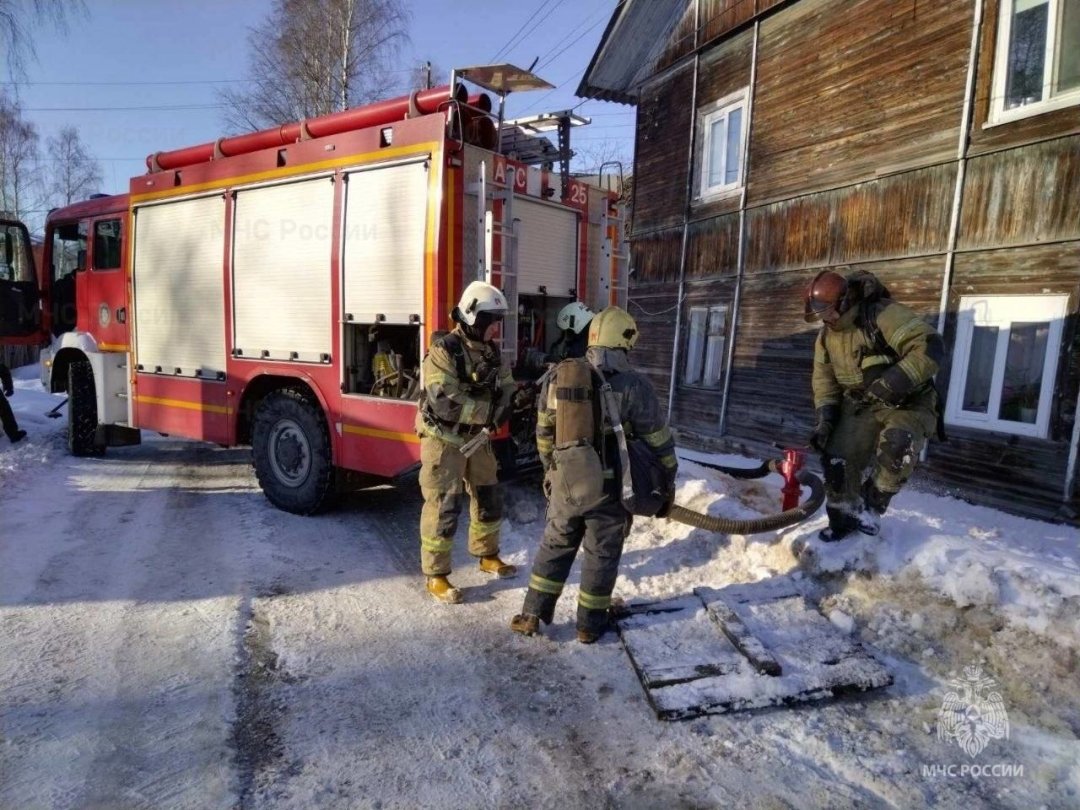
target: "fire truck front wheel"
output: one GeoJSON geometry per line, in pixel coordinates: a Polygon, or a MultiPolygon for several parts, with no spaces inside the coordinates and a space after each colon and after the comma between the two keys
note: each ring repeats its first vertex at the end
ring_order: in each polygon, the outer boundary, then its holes
{"type": "Polygon", "coordinates": [[[97,417],[96,390],[92,366],[88,360],[72,362],[68,367],[68,451],[75,456],[98,456],[104,454],[104,447],[97,444],[95,436],[98,422],[97,417]]]}
{"type": "Polygon", "coordinates": [[[252,439],[253,460],[257,478],[268,500],[281,510],[304,515],[314,514],[328,506],[334,487],[330,440],[327,424],[320,407],[314,399],[300,390],[288,388],[269,393],[260,403],[255,414],[252,439]]]}

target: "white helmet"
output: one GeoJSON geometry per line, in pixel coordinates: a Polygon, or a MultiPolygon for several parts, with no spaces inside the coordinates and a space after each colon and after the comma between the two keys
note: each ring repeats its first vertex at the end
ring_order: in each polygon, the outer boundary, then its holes
{"type": "Polygon", "coordinates": [[[471,326],[475,324],[478,314],[484,312],[499,316],[504,316],[508,313],[509,307],[505,296],[499,289],[488,283],[479,281],[473,281],[466,287],[459,302],[452,315],[454,319],[461,323],[471,326]]]}
{"type": "Polygon", "coordinates": [[[595,315],[586,305],[579,301],[575,301],[563,307],[558,314],[556,322],[559,329],[572,331],[576,334],[580,334],[588,325],[595,315]]]}

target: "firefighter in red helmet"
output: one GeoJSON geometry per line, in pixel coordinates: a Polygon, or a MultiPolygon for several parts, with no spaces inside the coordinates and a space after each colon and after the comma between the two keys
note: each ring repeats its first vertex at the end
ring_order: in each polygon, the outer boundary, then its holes
{"type": "Polygon", "coordinates": [[[874,536],[879,532],[880,520],[891,500],[908,479],[927,440],[939,425],[941,405],[933,380],[944,355],[943,341],[937,331],[910,309],[892,300],[888,291],[873,274],[861,271],[846,277],[832,271],[822,271],[809,283],[805,295],[805,321],[824,323],[815,341],[812,387],[817,420],[810,444],[822,454],[829,524],[819,535],[825,541],[839,540],[857,530],[874,536]]]}

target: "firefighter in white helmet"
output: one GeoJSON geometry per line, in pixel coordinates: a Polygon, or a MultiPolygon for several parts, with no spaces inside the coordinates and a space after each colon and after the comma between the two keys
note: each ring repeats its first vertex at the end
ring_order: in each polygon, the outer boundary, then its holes
{"type": "Polygon", "coordinates": [[[501,361],[500,351],[492,340],[509,307],[502,291],[489,284],[477,281],[468,284],[451,316],[457,326],[449,333],[436,333],[423,362],[423,384],[416,425],[421,442],[420,484],[424,499],[420,525],[422,570],[427,579],[427,590],[437,600],[449,603],[462,602],[462,593],[447,580],[451,570],[451,550],[463,498],[467,490],[471,503],[468,543],[470,553],[479,559],[480,570],[502,577],[514,576],[517,568],[500,560],[499,551],[503,504],[497,478],[497,463],[489,441],[466,458],[460,448],[485,429],[494,429],[508,418],[515,386],[508,368],[501,361]]]}
{"type": "Polygon", "coordinates": [[[665,413],[648,379],[631,368],[628,355],[639,336],[634,318],[618,307],[607,307],[591,321],[586,359],[564,359],[543,380],[538,401],[537,446],[545,471],[545,492],[549,501],[544,536],[533,565],[521,613],[511,619],[511,630],[528,636],[538,633],[540,622],[549,623],[580,547],[583,554],[577,612],[577,639],[583,643],[594,643],[608,628],[609,609],[623,546],[634,514],[665,515],[673,500],[677,460],[665,413]],[[634,475],[632,507],[625,501],[624,458],[634,475]],[[620,425],[625,432],[625,444],[616,435],[612,425],[620,425]]]}
{"type": "Polygon", "coordinates": [[[575,301],[563,307],[557,315],[556,324],[560,331],[560,335],[550,347],[547,358],[549,362],[557,362],[569,357],[584,357],[587,346],[588,327],[595,315],[585,304],[579,301],[575,301]]]}

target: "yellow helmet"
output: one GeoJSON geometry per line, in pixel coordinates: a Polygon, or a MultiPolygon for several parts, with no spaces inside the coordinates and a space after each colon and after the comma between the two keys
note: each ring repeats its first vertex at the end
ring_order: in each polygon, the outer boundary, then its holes
{"type": "Polygon", "coordinates": [[[596,315],[590,323],[588,337],[588,347],[618,348],[629,350],[633,348],[637,341],[638,331],[636,323],[630,314],[617,306],[609,306],[596,315]]]}

